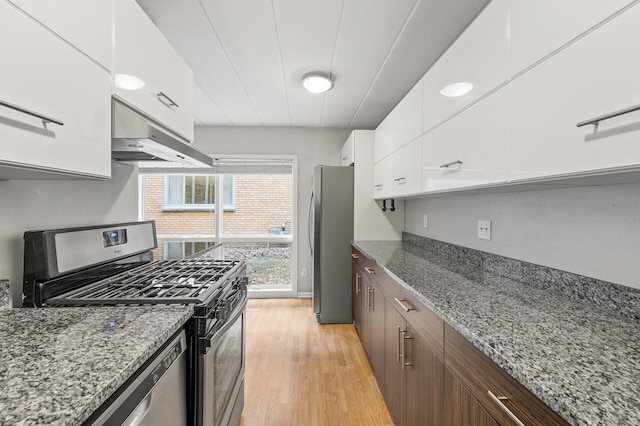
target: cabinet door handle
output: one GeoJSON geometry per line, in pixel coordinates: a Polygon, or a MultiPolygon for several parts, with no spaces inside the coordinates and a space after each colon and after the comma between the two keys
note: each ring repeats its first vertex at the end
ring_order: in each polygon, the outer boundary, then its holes
{"type": "Polygon", "coordinates": [[[404,329],[402,331],[400,326],[398,326],[397,329],[398,330],[397,337],[397,362],[401,362],[401,358],[403,363],[404,362],[402,353],[401,345],[402,339],[401,341],[402,333],[404,333],[404,329]]]}
{"type": "Polygon", "coordinates": [[[406,181],[407,179],[404,177],[400,177],[393,180],[396,182],[406,181]]]}
{"type": "Polygon", "coordinates": [[[368,274],[375,274],[375,270],[371,269],[373,268],[366,267],[364,268],[368,274]]]}
{"type": "Polygon", "coordinates": [[[449,167],[454,165],[457,164],[461,166],[464,163],[460,160],[456,160],[439,166],[441,168],[449,168],[449,167]]]}
{"type": "Polygon", "coordinates": [[[405,305],[403,302],[407,303],[406,302],[404,299],[393,298],[406,312],[408,312],[415,309],[414,308],[410,306],[405,305]]]}
{"type": "Polygon", "coordinates": [[[55,119],[33,111],[27,109],[11,103],[1,100],[0,101],[0,105],[4,106],[6,107],[23,113],[40,119],[45,123],[53,123],[62,126],[65,124],[62,121],[55,119]]]}
{"type": "Polygon", "coordinates": [[[402,347],[403,345],[403,356],[402,369],[404,370],[406,366],[412,366],[412,362],[407,362],[406,349],[406,341],[412,339],[412,337],[407,335],[405,330],[403,334],[402,347]]]}
{"type": "Polygon", "coordinates": [[[356,294],[359,294],[361,290],[361,282],[360,284],[361,275],[357,273],[356,274],[356,294]]]}
{"type": "Polygon", "coordinates": [[[381,188],[384,186],[381,184],[378,184],[374,185],[374,188],[381,188]]]}
{"type": "Polygon", "coordinates": [[[341,159],[344,161],[346,161],[348,157],[347,158],[346,156],[341,159]]]}
{"type": "Polygon", "coordinates": [[[163,98],[164,98],[169,101],[169,106],[174,106],[179,108],[179,105],[177,104],[169,97],[167,95],[161,91],[157,94],[158,99],[163,98]]]}
{"type": "Polygon", "coordinates": [[[488,390],[488,394],[500,407],[518,426],[525,426],[520,419],[501,401],[505,400],[507,400],[510,398],[504,396],[498,397],[493,394],[490,390],[488,390]]]}
{"type": "Polygon", "coordinates": [[[576,124],[577,127],[581,127],[587,125],[593,125],[597,126],[601,120],[602,121],[629,113],[640,110],[640,104],[633,106],[623,109],[607,114],[594,118],[580,122],[576,124]]]}
{"type": "Polygon", "coordinates": [[[355,253],[352,253],[351,255],[353,259],[359,259],[359,255],[355,253]]]}
{"type": "Polygon", "coordinates": [[[369,303],[369,295],[368,288],[367,286],[367,291],[365,291],[365,306],[368,311],[369,303]]]}
{"type": "Polygon", "coordinates": [[[370,287],[369,289],[370,295],[369,299],[370,305],[370,310],[374,311],[375,309],[375,293],[373,287],[370,287]]]}

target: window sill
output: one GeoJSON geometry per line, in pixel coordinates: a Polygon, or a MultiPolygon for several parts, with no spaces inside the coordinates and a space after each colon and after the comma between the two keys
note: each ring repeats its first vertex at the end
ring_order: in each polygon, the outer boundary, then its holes
{"type": "MultiPolygon", "coordinates": [[[[180,206],[163,206],[162,209],[163,212],[183,212],[187,211],[206,212],[215,212],[216,210],[214,206],[208,205],[182,205],[180,206]]],[[[232,212],[236,211],[235,206],[225,206],[222,211],[228,212],[232,212]]]]}

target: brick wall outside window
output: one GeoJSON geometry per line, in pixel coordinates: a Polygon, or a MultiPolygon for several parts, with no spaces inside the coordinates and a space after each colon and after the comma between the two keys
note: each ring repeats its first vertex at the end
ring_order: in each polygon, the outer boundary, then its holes
{"type": "MultiPolygon", "coordinates": [[[[292,204],[292,175],[236,175],[234,179],[235,202],[233,210],[225,210],[223,214],[223,225],[225,234],[268,234],[272,227],[286,223],[286,232],[291,234],[292,204]]],[[[158,235],[213,235],[215,231],[214,211],[163,210],[164,184],[164,177],[159,175],[147,175],[145,181],[144,216],[146,220],[155,220],[158,235]]]]}

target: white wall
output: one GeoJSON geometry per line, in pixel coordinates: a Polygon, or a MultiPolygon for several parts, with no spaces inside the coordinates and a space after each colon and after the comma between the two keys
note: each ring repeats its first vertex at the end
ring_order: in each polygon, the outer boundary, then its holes
{"type": "Polygon", "coordinates": [[[298,159],[297,230],[297,242],[298,252],[297,277],[298,293],[311,293],[311,277],[300,277],[300,268],[306,268],[310,273],[311,267],[308,238],[306,229],[313,173],[313,167],[318,164],[331,165],[340,165],[340,150],[350,133],[349,129],[334,129],[291,127],[236,127],[214,126],[196,126],[194,146],[205,153],[213,155],[296,155],[298,159]]]}
{"type": "Polygon", "coordinates": [[[48,229],[120,222],[137,220],[137,173],[133,167],[113,163],[112,172],[112,179],[102,181],[86,180],[64,181],[0,181],[0,259],[0,279],[11,279],[11,291],[13,306],[18,306],[21,299],[23,262],[23,233],[28,230],[48,229]]]}
{"type": "Polygon", "coordinates": [[[640,288],[640,183],[481,195],[456,195],[406,201],[405,231],[412,233],[460,245],[632,287],[640,288]],[[477,219],[492,219],[492,241],[477,240],[477,219]],[[423,228],[423,214],[428,214],[429,224],[428,230],[423,228]]]}

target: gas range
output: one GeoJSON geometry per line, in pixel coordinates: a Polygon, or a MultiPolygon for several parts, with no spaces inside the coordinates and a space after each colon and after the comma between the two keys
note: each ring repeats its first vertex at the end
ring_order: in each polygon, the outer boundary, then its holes
{"type": "Polygon", "coordinates": [[[243,405],[246,289],[247,282],[245,261],[237,261],[191,258],[176,260],[153,260],[152,250],[158,246],[154,221],[136,222],[39,231],[29,231],[24,234],[24,260],[23,307],[83,306],[187,305],[194,306],[194,315],[185,326],[188,347],[187,378],[188,424],[196,425],[215,424],[238,424],[243,405]]]}

